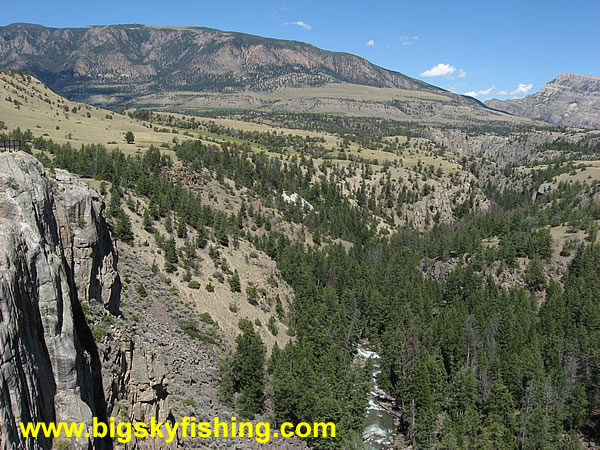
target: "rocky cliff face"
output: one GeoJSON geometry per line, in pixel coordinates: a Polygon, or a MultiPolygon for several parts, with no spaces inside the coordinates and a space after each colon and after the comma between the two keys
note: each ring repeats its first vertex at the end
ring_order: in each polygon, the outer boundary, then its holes
{"type": "Polygon", "coordinates": [[[461,130],[429,128],[423,132],[422,136],[440,145],[450,148],[460,156],[481,156],[495,162],[501,166],[505,166],[511,163],[529,163],[540,160],[557,158],[563,153],[557,150],[545,149],[544,146],[558,141],[579,146],[597,151],[600,147],[600,132],[594,130],[577,132],[573,130],[569,135],[558,131],[546,130],[518,130],[508,135],[497,135],[492,133],[470,134],[461,130]]]}
{"type": "Polygon", "coordinates": [[[533,119],[537,119],[557,125],[600,129],[600,76],[591,76],[563,73],[542,87],[539,92],[529,95],[522,99],[518,99],[502,101],[495,99],[490,99],[485,102],[487,106],[519,116],[533,119]]]}
{"type": "Polygon", "coordinates": [[[115,315],[119,313],[119,299],[121,286],[117,271],[117,265],[116,254],[108,227],[103,214],[104,205],[98,195],[84,183],[64,170],[57,169],[55,173],[56,185],[56,192],[59,198],[58,202],[57,215],[65,258],[72,271],[79,302],[100,302],[106,310],[115,315]]]}
{"type": "MultiPolygon", "coordinates": [[[[100,303],[109,311],[118,312],[120,282],[116,270],[117,256],[110,239],[103,241],[108,234],[106,224],[100,219],[102,204],[89,188],[62,173],[57,174],[56,182],[52,181],[36,158],[23,153],[0,153],[0,301],[1,387],[0,391],[1,441],[6,448],[48,448],[51,443],[42,439],[23,439],[19,431],[19,422],[66,420],[84,420],[90,424],[93,416],[104,418],[106,413],[100,373],[100,362],[94,341],[83,317],[79,297],[100,303]]],[[[97,448],[103,448],[103,442],[95,442],[97,448]]],[[[85,438],[79,445],[90,445],[85,438]]]]}

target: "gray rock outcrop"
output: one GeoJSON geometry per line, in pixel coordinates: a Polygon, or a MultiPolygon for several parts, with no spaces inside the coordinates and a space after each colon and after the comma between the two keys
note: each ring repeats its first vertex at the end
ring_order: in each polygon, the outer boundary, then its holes
{"type": "MultiPolygon", "coordinates": [[[[118,312],[120,282],[116,269],[117,256],[106,224],[101,217],[102,203],[90,188],[59,171],[56,181],[52,180],[43,167],[33,156],[23,153],[0,153],[0,346],[2,350],[0,372],[0,438],[3,448],[50,448],[51,442],[46,438],[24,439],[19,430],[19,422],[83,421],[90,422],[93,416],[104,418],[105,414],[100,362],[95,344],[82,312],[80,298],[100,302],[108,311],[118,312]]],[[[83,438],[76,444],[82,448],[91,445],[87,438],[83,438]]],[[[102,441],[93,443],[96,448],[104,447],[102,441]]]]}
{"type": "Polygon", "coordinates": [[[106,309],[113,314],[118,314],[121,284],[117,271],[117,260],[109,230],[103,214],[104,204],[96,192],[64,170],[56,169],[57,193],[61,207],[57,209],[57,213],[60,225],[60,233],[67,263],[71,267],[80,301],[97,301],[102,303],[106,309]]]}
{"type": "Polygon", "coordinates": [[[502,167],[512,163],[529,163],[545,159],[551,160],[565,154],[564,151],[546,148],[548,145],[559,142],[566,144],[571,144],[590,149],[600,149],[600,131],[582,131],[572,130],[567,134],[558,131],[544,130],[515,130],[511,133],[506,135],[500,135],[489,132],[485,133],[471,134],[459,129],[440,129],[432,127],[425,130],[421,136],[432,141],[439,145],[450,148],[460,156],[479,156],[495,162],[502,167]]]}

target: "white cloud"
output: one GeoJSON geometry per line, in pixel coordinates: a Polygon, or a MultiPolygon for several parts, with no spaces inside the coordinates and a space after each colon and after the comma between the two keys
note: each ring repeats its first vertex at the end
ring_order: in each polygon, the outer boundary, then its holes
{"type": "Polygon", "coordinates": [[[483,90],[466,92],[464,95],[474,97],[476,97],[480,95],[489,95],[492,91],[494,88],[494,86],[491,87],[483,90]]]}
{"type": "Polygon", "coordinates": [[[375,41],[372,39],[365,43],[366,46],[374,47],[375,45],[375,41]]]}
{"type": "Polygon", "coordinates": [[[512,95],[514,99],[515,98],[519,98],[518,95],[522,95],[526,94],[533,88],[533,84],[529,84],[519,83],[516,89],[512,91],[502,90],[496,92],[496,95],[501,96],[507,96],[512,95]]]}
{"type": "Polygon", "coordinates": [[[414,41],[415,41],[419,39],[419,36],[412,36],[402,35],[404,36],[400,36],[399,39],[401,41],[401,45],[405,47],[408,47],[412,45],[414,41]]]}
{"type": "Polygon", "coordinates": [[[449,79],[461,78],[465,78],[467,74],[463,69],[458,69],[450,64],[440,63],[428,70],[420,74],[421,76],[426,77],[431,77],[444,76],[449,79]]]}
{"type": "Polygon", "coordinates": [[[420,75],[424,77],[428,77],[447,76],[453,74],[458,70],[456,68],[448,64],[440,63],[430,69],[423,72],[420,75]]]}
{"type": "Polygon", "coordinates": [[[297,22],[293,22],[285,23],[291,25],[296,25],[306,29],[307,30],[313,29],[312,28],[312,26],[302,21],[295,21],[297,22]]]}
{"type": "Polygon", "coordinates": [[[526,94],[533,88],[533,84],[527,84],[519,83],[517,89],[511,92],[511,95],[524,94],[526,94]]]}

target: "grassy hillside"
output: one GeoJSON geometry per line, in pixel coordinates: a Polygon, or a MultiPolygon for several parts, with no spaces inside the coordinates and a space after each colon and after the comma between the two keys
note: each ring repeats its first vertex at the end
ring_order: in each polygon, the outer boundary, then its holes
{"type": "Polygon", "coordinates": [[[109,148],[121,148],[126,152],[132,154],[139,150],[145,150],[151,145],[159,146],[168,145],[178,136],[170,132],[157,132],[126,116],[112,111],[68,100],[56,94],[34,77],[24,73],[2,70],[0,74],[0,116],[7,129],[19,127],[24,130],[29,129],[37,136],[43,136],[59,143],[71,143],[74,147],[83,144],[97,143],[105,145],[109,148]],[[128,145],[124,138],[127,131],[132,131],[135,136],[135,143],[128,145]]]}

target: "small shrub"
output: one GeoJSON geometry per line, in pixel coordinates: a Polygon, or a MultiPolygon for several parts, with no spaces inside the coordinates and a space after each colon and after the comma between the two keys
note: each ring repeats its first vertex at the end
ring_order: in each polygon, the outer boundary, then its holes
{"type": "Polygon", "coordinates": [[[141,297],[144,298],[146,298],[148,294],[147,293],[143,284],[139,283],[136,289],[137,294],[141,297]]]}
{"type": "Polygon", "coordinates": [[[193,280],[188,283],[188,287],[192,289],[199,289],[201,285],[200,284],[198,281],[193,280]]]}
{"type": "Polygon", "coordinates": [[[199,315],[199,320],[207,324],[212,325],[217,325],[217,324],[212,318],[208,312],[205,312],[199,315]]]}
{"type": "Polygon", "coordinates": [[[62,440],[55,440],[54,444],[54,448],[57,450],[69,450],[71,447],[68,441],[64,440],[60,439],[62,440]]]}
{"type": "Polygon", "coordinates": [[[253,329],[253,327],[252,323],[249,319],[245,318],[241,318],[238,322],[238,328],[243,331],[247,329],[253,329]]]}
{"type": "Polygon", "coordinates": [[[112,315],[108,314],[107,315],[103,317],[102,322],[108,325],[112,325],[114,322],[114,318],[112,315]]]}
{"type": "Polygon", "coordinates": [[[275,309],[279,319],[281,319],[285,317],[285,312],[280,298],[278,294],[276,297],[276,305],[275,309]]]}
{"type": "Polygon", "coordinates": [[[228,278],[228,282],[230,286],[231,291],[234,292],[241,292],[241,285],[239,275],[237,271],[238,270],[236,270],[233,275],[228,278]]]}
{"type": "Polygon", "coordinates": [[[101,342],[103,338],[106,334],[106,330],[104,328],[100,327],[97,327],[92,330],[92,334],[96,342],[101,342]]]}
{"type": "Polygon", "coordinates": [[[273,336],[277,336],[278,332],[278,328],[277,327],[275,318],[272,316],[271,316],[268,322],[268,324],[267,326],[273,336]]]}
{"type": "Polygon", "coordinates": [[[185,319],[180,322],[179,326],[183,331],[185,334],[192,338],[196,339],[200,337],[201,335],[199,329],[198,331],[197,323],[192,319],[185,319]]]}
{"type": "Polygon", "coordinates": [[[253,305],[256,306],[258,305],[258,292],[256,288],[249,285],[246,289],[247,299],[248,297],[248,302],[253,305]]]}
{"type": "Polygon", "coordinates": [[[205,289],[209,292],[214,292],[214,286],[210,283],[208,283],[205,287],[205,289]]]}

